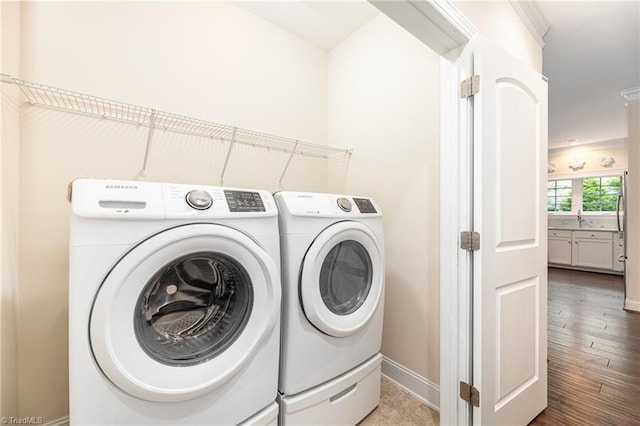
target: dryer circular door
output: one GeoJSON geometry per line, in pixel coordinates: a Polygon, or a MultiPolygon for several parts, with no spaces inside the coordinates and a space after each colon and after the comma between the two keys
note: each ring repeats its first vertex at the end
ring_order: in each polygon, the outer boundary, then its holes
{"type": "Polygon", "coordinates": [[[361,223],[348,221],[334,224],[322,231],[310,246],[303,260],[300,278],[300,288],[301,300],[306,317],[318,330],[335,337],[344,337],[354,334],[364,327],[374,314],[380,303],[383,290],[384,272],[383,251],[378,240],[372,231],[361,223]]]}
{"type": "Polygon", "coordinates": [[[143,241],[124,255],[106,276],[95,298],[91,313],[89,331],[91,347],[97,364],[109,380],[122,390],[136,397],[149,401],[170,402],[192,399],[222,385],[247,364],[274,331],[279,320],[280,286],[278,271],[273,259],[252,239],[240,232],[226,226],[210,224],[190,224],[165,230],[143,241]]]}

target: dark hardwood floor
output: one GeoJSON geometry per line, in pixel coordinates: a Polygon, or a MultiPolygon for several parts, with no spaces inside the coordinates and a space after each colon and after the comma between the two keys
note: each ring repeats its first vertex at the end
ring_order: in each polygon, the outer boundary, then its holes
{"type": "Polygon", "coordinates": [[[530,424],[538,425],[640,425],[640,314],[623,311],[623,277],[550,268],[549,273],[548,299],[548,407],[530,424]]]}

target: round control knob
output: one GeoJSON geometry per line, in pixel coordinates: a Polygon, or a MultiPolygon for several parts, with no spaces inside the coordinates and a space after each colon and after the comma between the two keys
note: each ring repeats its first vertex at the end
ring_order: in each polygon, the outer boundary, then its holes
{"type": "Polygon", "coordinates": [[[212,199],[211,195],[207,192],[203,190],[193,190],[188,192],[186,196],[186,201],[188,205],[195,209],[200,210],[205,210],[212,206],[212,199]]]}
{"type": "Polygon", "coordinates": [[[343,197],[344,198],[339,198],[337,201],[337,203],[340,208],[341,209],[346,212],[350,212],[352,208],[352,204],[348,199],[343,197]]]}

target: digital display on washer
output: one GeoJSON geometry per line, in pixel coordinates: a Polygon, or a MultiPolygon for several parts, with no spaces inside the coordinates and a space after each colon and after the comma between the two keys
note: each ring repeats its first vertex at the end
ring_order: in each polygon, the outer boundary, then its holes
{"type": "Polygon", "coordinates": [[[231,212],[265,212],[266,210],[260,195],[258,192],[238,191],[225,190],[224,192],[228,206],[231,212]]]}
{"type": "Polygon", "coordinates": [[[372,200],[360,198],[353,198],[353,200],[361,213],[377,213],[377,212],[371,201],[372,200]]]}

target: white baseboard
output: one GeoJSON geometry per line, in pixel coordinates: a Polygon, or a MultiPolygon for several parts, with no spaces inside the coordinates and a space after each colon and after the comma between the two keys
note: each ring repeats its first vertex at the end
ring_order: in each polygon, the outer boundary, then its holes
{"type": "Polygon", "coordinates": [[[433,409],[439,411],[440,393],[439,386],[383,355],[382,366],[382,375],[390,380],[433,409]]]}
{"type": "Polygon", "coordinates": [[[45,426],[69,426],[70,424],[68,415],[64,417],[60,418],[47,423],[46,424],[45,426]]]}
{"type": "Polygon", "coordinates": [[[640,312],[640,301],[635,301],[627,299],[625,300],[624,309],[627,310],[636,312],[640,312]]]}

